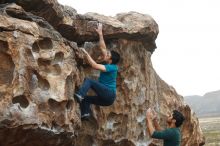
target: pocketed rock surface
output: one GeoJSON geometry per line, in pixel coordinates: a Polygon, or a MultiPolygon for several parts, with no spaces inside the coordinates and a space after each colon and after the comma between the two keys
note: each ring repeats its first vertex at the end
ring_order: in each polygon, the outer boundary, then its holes
{"type": "MultiPolygon", "coordinates": [[[[146,111],[149,107],[154,108],[159,115],[158,117],[161,125],[165,128],[166,124],[166,114],[177,108],[184,113],[186,120],[181,129],[182,135],[182,146],[195,146],[204,144],[204,138],[200,128],[198,120],[191,110],[189,106],[184,103],[183,97],[176,92],[174,88],[163,81],[155,71],[152,65],[151,56],[156,48],[155,41],[159,32],[158,25],[150,15],[142,14],[135,12],[122,13],[112,17],[108,17],[100,14],[92,13],[88,13],[84,15],[78,14],[73,8],[60,5],[56,0],[31,0],[19,0],[15,3],[5,3],[8,1],[0,0],[0,7],[0,146],[59,146],[144,146],[150,144],[161,145],[161,141],[152,140],[146,131],[146,111]],[[99,21],[103,24],[103,32],[108,50],[114,50],[120,53],[122,58],[119,64],[119,69],[117,81],[117,98],[113,105],[106,107],[96,106],[92,105],[92,112],[93,116],[91,120],[83,122],[80,119],[79,104],[72,98],[74,93],[81,85],[85,77],[97,79],[99,73],[91,68],[83,58],[83,55],[79,48],[84,47],[96,61],[100,53],[98,49],[98,36],[94,29],[97,25],[99,21]]],[[[88,94],[94,94],[92,91],[88,94]]]]}

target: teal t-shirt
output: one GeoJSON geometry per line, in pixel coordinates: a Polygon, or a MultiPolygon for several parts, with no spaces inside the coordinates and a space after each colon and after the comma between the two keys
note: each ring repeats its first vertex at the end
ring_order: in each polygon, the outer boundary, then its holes
{"type": "Polygon", "coordinates": [[[164,141],[164,146],[180,146],[181,140],[181,136],[180,129],[178,128],[170,128],[160,131],[154,131],[153,136],[152,134],[152,138],[161,139],[165,140],[164,141]]]}
{"type": "Polygon", "coordinates": [[[106,71],[104,72],[100,72],[99,81],[101,83],[105,85],[111,89],[116,92],[116,81],[118,69],[118,66],[113,64],[106,64],[108,65],[104,65],[106,69],[106,71]]]}

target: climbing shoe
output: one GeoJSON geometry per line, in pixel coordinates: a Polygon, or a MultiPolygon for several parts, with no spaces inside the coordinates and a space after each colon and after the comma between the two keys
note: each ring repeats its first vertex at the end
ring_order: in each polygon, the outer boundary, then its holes
{"type": "Polygon", "coordinates": [[[76,93],[75,92],[74,97],[77,101],[79,103],[81,103],[84,98],[80,95],[76,93]]]}
{"type": "Polygon", "coordinates": [[[90,114],[88,112],[87,114],[83,114],[81,117],[81,120],[84,121],[89,121],[90,117],[90,114]]]}

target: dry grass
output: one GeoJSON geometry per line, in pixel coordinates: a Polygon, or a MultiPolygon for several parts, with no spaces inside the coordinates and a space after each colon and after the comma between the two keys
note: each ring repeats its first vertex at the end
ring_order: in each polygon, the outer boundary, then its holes
{"type": "Polygon", "coordinates": [[[220,146],[220,117],[208,117],[204,118],[201,118],[199,119],[200,125],[204,134],[206,139],[206,142],[205,146],[220,146]]]}

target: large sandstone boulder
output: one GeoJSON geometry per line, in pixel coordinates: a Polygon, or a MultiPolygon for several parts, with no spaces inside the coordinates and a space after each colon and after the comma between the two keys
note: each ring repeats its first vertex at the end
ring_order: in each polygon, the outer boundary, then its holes
{"type": "Polygon", "coordinates": [[[159,113],[160,123],[165,126],[166,114],[174,109],[178,109],[182,111],[186,117],[186,121],[181,129],[183,134],[182,141],[182,146],[196,146],[205,142],[197,119],[188,106],[184,104],[182,96],[178,95],[173,87],[166,84],[157,74],[152,67],[151,56],[156,47],[155,40],[158,34],[158,26],[151,16],[133,12],[119,14],[115,17],[107,17],[99,14],[91,13],[84,15],[80,15],[72,8],[60,5],[54,0],[30,0],[16,0],[17,5],[13,3],[6,4],[7,1],[1,0],[0,15],[0,146],[46,146],[50,145],[57,146],[132,146],[144,146],[150,144],[162,145],[160,141],[152,141],[146,132],[145,116],[147,108],[152,107],[159,113]],[[120,68],[117,83],[117,98],[114,104],[108,107],[92,106],[93,119],[89,121],[81,122],[80,115],[79,106],[72,97],[73,94],[80,85],[85,77],[97,78],[98,72],[92,70],[86,63],[78,47],[85,47],[95,60],[99,53],[97,50],[97,41],[98,37],[94,30],[98,22],[103,22],[104,31],[104,35],[108,49],[118,51],[121,55],[122,59],[119,64],[120,68]]]}

